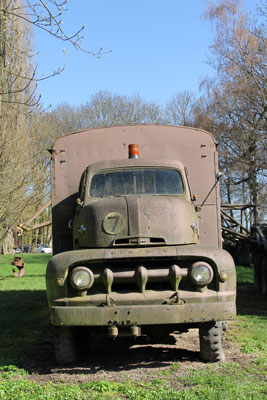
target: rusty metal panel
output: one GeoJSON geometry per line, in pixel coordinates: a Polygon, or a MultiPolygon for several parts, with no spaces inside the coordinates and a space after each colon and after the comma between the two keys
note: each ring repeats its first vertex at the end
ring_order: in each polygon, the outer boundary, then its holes
{"type": "MultiPolygon", "coordinates": [[[[52,149],[52,175],[51,179],[52,193],[54,253],[71,249],[71,227],[69,223],[73,215],[80,177],[83,171],[88,165],[98,161],[128,159],[128,145],[134,143],[139,144],[140,159],[157,160],[163,159],[178,160],[187,168],[192,194],[197,194],[200,205],[215,181],[218,170],[217,164],[216,147],[212,135],[205,131],[193,128],[155,125],[129,125],[85,130],[67,135],[57,139],[52,149]],[[59,220],[65,219],[57,225],[57,216],[60,216],[59,220]]],[[[219,222],[219,196],[217,187],[209,197],[207,204],[203,206],[202,226],[200,238],[200,244],[219,247],[221,243],[219,222]]]]}
{"type": "Polygon", "coordinates": [[[79,240],[79,247],[84,248],[89,247],[93,248],[108,247],[118,245],[121,239],[132,238],[150,238],[157,239],[159,244],[173,245],[178,244],[190,244],[198,242],[198,235],[195,234],[191,226],[193,221],[197,220],[189,202],[176,196],[140,196],[132,195],[127,197],[101,199],[100,201],[95,201],[91,204],[87,204],[76,217],[73,230],[74,240],[79,240]],[[105,227],[106,217],[110,218],[115,213],[121,221],[121,225],[117,225],[117,232],[112,231],[113,221],[111,227],[105,227]],[[83,226],[84,232],[79,234],[79,226],[83,226]],[[103,236],[103,230],[107,233],[103,236]]]}
{"type": "Polygon", "coordinates": [[[112,322],[124,326],[130,325],[136,322],[141,325],[168,324],[201,322],[215,320],[226,320],[234,318],[236,313],[234,302],[225,302],[217,303],[216,301],[213,303],[200,303],[177,305],[161,305],[157,306],[153,305],[139,306],[103,307],[52,307],[51,312],[51,321],[53,325],[65,326],[107,326],[112,322]]]}

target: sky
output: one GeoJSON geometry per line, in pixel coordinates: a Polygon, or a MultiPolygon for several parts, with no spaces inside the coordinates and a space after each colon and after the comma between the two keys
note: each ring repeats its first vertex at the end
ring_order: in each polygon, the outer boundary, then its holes
{"type": "MultiPolygon", "coordinates": [[[[102,47],[107,53],[98,58],[75,49],[72,45],[56,39],[37,29],[35,31],[35,42],[38,53],[37,58],[39,76],[49,75],[65,64],[65,70],[59,75],[39,83],[39,91],[42,96],[42,104],[47,108],[50,104],[53,108],[64,101],[73,106],[79,106],[90,100],[91,96],[102,90],[121,95],[139,94],[144,100],[164,104],[170,100],[176,93],[187,90],[198,94],[201,81],[207,76],[212,76],[215,72],[206,62],[215,33],[214,27],[202,17],[206,4],[206,0],[69,0],[68,9],[62,16],[64,32],[68,34],[74,33],[85,24],[83,47],[92,52],[97,52],[102,47]]],[[[255,6],[255,0],[244,0],[246,11],[255,6]]]]}

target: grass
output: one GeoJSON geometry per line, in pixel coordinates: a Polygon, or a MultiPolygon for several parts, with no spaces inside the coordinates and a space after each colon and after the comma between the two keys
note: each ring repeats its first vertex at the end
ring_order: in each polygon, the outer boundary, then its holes
{"type": "Polygon", "coordinates": [[[25,254],[26,273],[23,278],[13,278],[11,262],[14,256],[0,256],[0,319],[1,323],[0,338],[0,400],[39,400],[121,399],[148,400],[152,399],[167,400],[180,399],[184,400],[203,399],[255,400],[267,398],[267,330],[266,311],[267,299],[253,291],[253,270],[249,267],[237,266],[238,285],[237,318],[230,324],[227,345],[241,350],[241,358],[218,365],[202,364],[196,368],[194,361],[185,367],[184,362],[170,361],[169,365],[159,369],[159,373],[152,380],[144,378],[132,381],[109,381],[101,380],[82,383],[77,383],[80,375],[82,381],[83,374],[78,369],[74,372],[78,377],[75,382],[54,383],[50,381],[37,381],[32,378],[51,370],[53,359],[52,337],[46,300],[45,287],[45,269],[50,256],[43,254],[25,254]]]}
{"type": "Polygon", "coordinates": [[[26,254],[23,257],[25,264],[26,273],[24,277],[20,278],[13,277],[12,272],[13,266],[10,264],[15,257],[10,255],[4,256],[0,256],[0,317],[1,325],[5,328],[0,331],[0,366],[5,364],[8,358],[12,364],[19,366],[23,364],[23,360],[34,359],[33,355],[37,353],[40,355],[40,362],[42,362],[42,356],[47,350],[47,344],[43,337],[45,334],[49,339],[49,315],[47,305],[45,287],[45,276],[46,264],[51,256],[43,254],[38,255],[26,254]],[[42,346],[38,346],[41,340],[42,346]]]}
{"type": "Polygon", "coordinates": [[[45,272],[47,263],[51,256],[46,254],[24,254],[23,259],[25,263],[26,275],[24,280],[20,278],[16,279],[13,277],[12,270],[13,268],[16,269],[16,267],[12,266],[11,263],[14,259],[14,255],[0,255],[0,273],[1,291],[18,290],[31,290],[38,291],[42,290],[45,291],[45,272]]]}

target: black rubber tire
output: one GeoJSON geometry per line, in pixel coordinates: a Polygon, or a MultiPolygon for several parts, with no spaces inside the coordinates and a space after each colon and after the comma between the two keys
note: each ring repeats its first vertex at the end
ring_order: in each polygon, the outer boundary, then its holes
{"type": "Polygon", "coordinates": [[[262,294],[265,296],[267,296],[267,262],[266,258],[264,258],[262,259],[261,270],[261,286],[262,294]]]}
{"type": "Polygon", "coordinates": [[[262,257],[261,253],[259,253],[255,255],[254,260],[254,285],[256,290],[260,291],[261,289],[261,277],[262,271],[261,273],[262,267],[262,257]]]}
{"type": "Polygon", "coordinates": [[[208,362],[223,362],[225,359],[224,353],[222,347],[222,321],[217,321],[215,322],[209,322],[200,324],[199,329],[200,353],[202,360],[208,362]]]}
{"type": "Polygon", "coordinates": [[[56,331],[55,350],[55,354],[56,362],[59,364],[64,365],[73,363],[77,358],[77,351],[75,338],[74,333],[74,328],[70,327],[58,327],[56,331]]]}

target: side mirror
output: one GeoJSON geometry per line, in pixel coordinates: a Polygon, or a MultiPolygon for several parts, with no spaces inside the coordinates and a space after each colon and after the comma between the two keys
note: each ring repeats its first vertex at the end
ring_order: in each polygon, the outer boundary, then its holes
{"type": "Polygon", "coordinates": [[[197,207],[197,211],[200,211],[203,205],[204,205],[211,193],[214,189],[218,183],[219,181],[224,179],[224,175],[222,171],[221,173],[220,170],[216,175],[216,180],[214,184],[203,201],[201,205],[197,207]]]}
{"type": "Polygon", "coordinates": [[[216,177],[217,183],[219,181],[223,181],[225,177],[224,178],[224,173],[219,171],[216,175],[216,177]]]}

